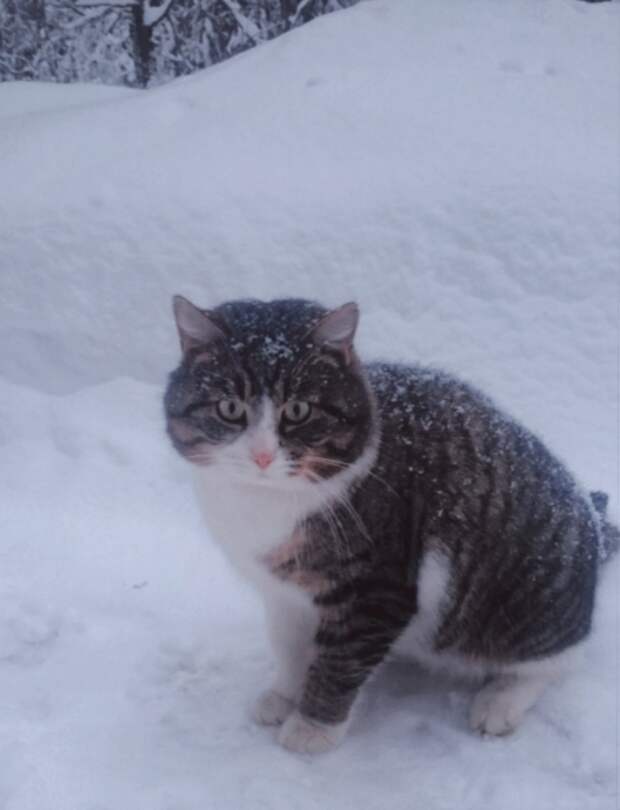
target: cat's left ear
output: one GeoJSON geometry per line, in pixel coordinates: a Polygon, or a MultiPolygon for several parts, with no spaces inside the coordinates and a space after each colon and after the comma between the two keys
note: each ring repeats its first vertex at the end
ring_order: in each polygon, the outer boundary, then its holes
{"type": "Polygon", "coordinates": [[[215,339],[224,337],[222,330],[209,318],[208,312],[200,309],[180,295],[174,295],[173,300],[173,309],[182,349],[184,353],[195,347],[205,347],[215,339]]]}
{"type": "Polygon", "coordinates": [[[313,340],[319,346],[338,351],[342,354],[347,364],[351,363],[353,351],[353,342],[359,319],[359,308],[355,302],[350,302],[326,314],[313,331],[313,340]]]}

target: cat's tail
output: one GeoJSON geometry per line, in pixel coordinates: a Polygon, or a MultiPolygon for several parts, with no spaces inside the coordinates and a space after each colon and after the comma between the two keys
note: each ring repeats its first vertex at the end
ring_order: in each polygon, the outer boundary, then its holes
{"type": "Polygon", "coordinates": [[[589,493],[594,508],[599,517],[601,530],[601,538],[599,552],[599,558],[602,563],[606,562],[616,553],[620,550],[620,530],[613,524],[608,521],[607,516],[608,494],[601,491],[594,491],[589,493]]]}

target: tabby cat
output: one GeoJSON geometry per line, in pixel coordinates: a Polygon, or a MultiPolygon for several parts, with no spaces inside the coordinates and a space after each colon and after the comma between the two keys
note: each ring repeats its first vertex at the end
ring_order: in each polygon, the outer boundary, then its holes
{"type": "Polygon", "coordinates": [[[342,740],[360,687],[391,651],[403,652],[428,665],[486,679],[471,707],[471,727],[478,732],[499,736],[512,731],[552,679],[571,667],[590,629],[599,560],[617,544],[618,532],[605,519],[606,498],[602,492],[588,496],[542,442],[469,385],[436,370],[387,363],[361,364],[353,345],[359,310],[352,302],[332,311],[306,300],[235,301],[204,311],[177,295],[174,310],[183,353],[180,366],[171,374],[165,400],[168,433],[176,450],[193,464],[198,495],[211,533],[236,567],[261,590],[277,664],[275,683],[259,697],[254,714],[259,723],[279,726],[279,743],[296,752],[320,752],[342,740]]]}

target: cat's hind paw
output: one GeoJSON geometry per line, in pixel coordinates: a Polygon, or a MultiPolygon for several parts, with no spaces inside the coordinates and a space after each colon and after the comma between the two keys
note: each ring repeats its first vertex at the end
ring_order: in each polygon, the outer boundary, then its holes
{"type": "Polygon", "coordinates": [[[337,746],[345,735],[348,725],[347,721],[336,724],[324,724],[316,723],[305,718],[296,710],[287,718],[279,732],[278,740],[281,745],[288,750],[297,753],[313,754],[325,752],[337,746]]]}
{"type": "Polygon", "coordinates": [[[281,725],[294,710],[294,705],[293,701],[273,690],[268,690],[260,694],[256,701],[252,710],[252,716],[255,722],[260,725],[273,726],[281,725]]]}

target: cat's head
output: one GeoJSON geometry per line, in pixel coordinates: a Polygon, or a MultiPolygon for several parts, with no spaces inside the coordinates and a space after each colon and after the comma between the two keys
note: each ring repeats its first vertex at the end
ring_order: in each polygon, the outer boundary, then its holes
{"type": "Polygon", "coordinates": [[[352,343],[358,322],[358,308],[352,302],[330,312],[318,304],[303,300],[281,300],[269,302],[250,300],[228,302],[212,310],[202,310],[178,295],[172,302],[183,355],[179,367],[171,374],[165,400],[168,433],[176,449],[190,462],[219,469],[224,476],[244,482],[291,488],[305,487],[345,474],[365,454],[373,437],[373,401],[352,343]]]}

